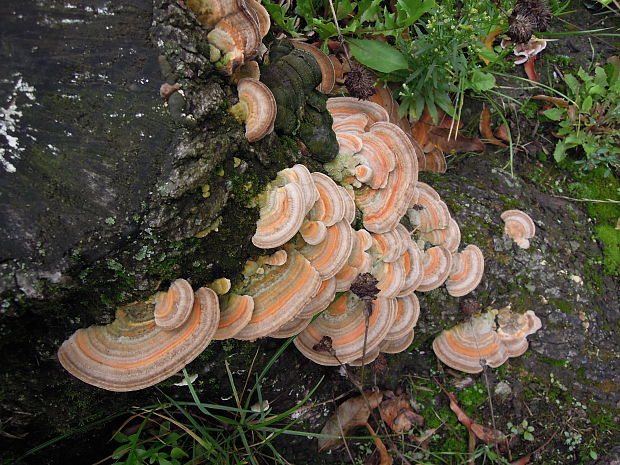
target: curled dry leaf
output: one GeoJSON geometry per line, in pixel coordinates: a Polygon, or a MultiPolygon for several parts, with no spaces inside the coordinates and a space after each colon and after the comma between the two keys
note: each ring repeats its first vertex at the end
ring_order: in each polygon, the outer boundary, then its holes
{"type": "Polygon", "coordinates": [[[360,396],[349,399],[339,406],[335,413],[327,421],[320,434],[333,437],[320,437],[318,440],[319,451],[332,449],[340,445],[343,440],[343,435],[347,435],[353,428],[366,425],[372,409],[377,408],[383,398],[383,392],[366,391],[364,396],[360,396]]]}
{"type": "Polygon", "coordinates": [[[497,145],[501,147],[507,147],[507,145],[502,142],[495,137],[491,128],[491,115],[489,109],[484,105],[480,117],[480,132],[485,140],[484,142],[490,144],[497,145]]]}
{"type": "Polygon", "coordinates": [[[502,440],[506,437],[501,431],[493,429],[477,423],[467,416],[467,415],[459,406],[455,396],[446,390],[436,378],[435,381],[444,393],[446,394],[450,401],[450,408],[457,416],[458,420],[478,438],[488,444],[494,444],[502,440]]]}
{"type": "Polygon", "coordinates": [[[377,447],[376,456],[374,453],[373,458],[378,455],[378,460],[373,460],[372,464],[376,463],[378,465],[392,465],[393,461],[392,457],[387,451],[387,449],[381,438],[378,437],[372,427],[367,423],[363,426],[365,426],[370,434],[373,436],[373,441],[377,447]]]}
{"type": "Polygon", "coordinates": [[[466,152],[479,152],[484,151],[484,145],[479,138],[469,138],[457,133],[455,129],[451,131],[449,128],[433,127],[428,134],[428,141],[445,152],[455,152],[459,153],[466,152]]]}
{"type": "Polygon", "coordinates": [[[392,396],[379,404],[379,411],[382,419],[395,433],[399,433],[410,430],[414,426],[423,426],[424,422],[424,418],[413,411],[411,407],[409,396],[405,393],[395,397],[391,391],[387,391],[385,396],[392,396]]]}
{"type": "Polygon", "coordinates": [[[557,106],[562,107],[568,107],[569,103],[565,100],[561,98],[544,95],[536,95],[532,97],[533,100],[537,100],[546,102],[554,104],[557,106]]]}
{"type": "Polygon", "coordinates": [[[524,70],[528,78],[529,79],[534,82],[539,82],[537,73],[535,69],[535,64],[536,58],[535,56],[531,56],[523,65],[524,66],[524,70]]]}

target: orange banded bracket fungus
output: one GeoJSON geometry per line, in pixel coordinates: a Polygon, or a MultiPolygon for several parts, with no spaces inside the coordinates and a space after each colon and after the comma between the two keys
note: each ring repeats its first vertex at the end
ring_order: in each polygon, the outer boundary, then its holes
{"type": "Polygon", "coordinates": [[[504,232],[521,248],[526,249],[530,247],[530,240],[535,234],[535,224],[529,215],[519,210],[506,210],[501,214],[501,218],[505,224],[504,232]]]}
{"type": "Polygon", "coordinates": [[[199,355],[208,345],[217,329],[220,316],[217,294],[209,288],[200,288],[194,295],[192,311],[186,321],[174,329],[168,330],[157,325],[154,316],[154,305],[150,302],[138,302],[117,308],[116,318],[111,324],[80,329],[62,344],[58,352],[58,358],[63,367],[73,375],[86,383],[112,391],[133,391],[151,386],[173,375],[199,355]]]}
{"type": "Polygon", "coordinates": [[[155,323],[160,327],[166,329],[175,329],[185,322],[192,312],[194,301],[194,292],[190,284],[185,279],[177,279],[171,285],[168,291],[157,296],[157,301],[154,310],[155,323]]]}
{"type": "Polygon", "coordinates": [[[433,342],[432,347],[437,357],[445,364],[455,369],[469,373],[480,373],[485,365],[495,368],[503,364],[508,358],[520,356],[527,350],[528,344],[526,337],[541,328],[540,320],[531,310],[522,315],[512,313],[508,307],[499,311],[495,310],[473,317],[469,320],[441,333],[433,342]],[[496,315],[498,315],[499,330],[495,322],[496,315]]]}
{"type": "Polygon", "coordinates": [[[245,122],[246,129],[245,136],[249,142],[254,142],[260,140],[273,131],[277,110],[275,99],[268,87],[257,79],[247,78],[239,79],[238,88],[239,102],[231,107],[230,111],[237,120],[245,122]]]}
{"type": "Polygon", "coordinates": [[[463,251],[452,255],[452,269],[446,281],[446,287],[450,295],[457,297],[463,296],[469,293],[475,289],[481,281],[484,270],[484,258],[480,249],[474,245],[468,245],[463,251]]]}
{"type": "Polygon", "coordinates": [[[257,229],[252,239],[253,244],[264,249],[274,248],[282,245],[295,236],[302,226],[305,217],[318,198],[319,194],[306,167],[302,165],[297,165],[293,167],[279,172],[276,180],[269,185],[264,193],[259,197],[260,211],[260,217],[257,223],[257,229]]]}
{"type": "Polygon", "coordinates": [[[266,336],[275,331],[299,314],[304,307],[320,288],[321,282],[319,274],[302,254],[287,245],[286,252],[287,258],[285,263],[278,265],[270,265],[266,263],[247,274],[243,283],[235,291],[239,293],[252,296],[254,303],[253,314],[248,324],[235,335],[236,339],[251,340],[266,336]]]}
{"type": "MultiPolygon", "coordinates": [[[[361,358],[363,354],[366,328],[365,321],[365,302],[351,292],[345,292],[335,299],[322,314],[305,328],[294,341],[297,348],[308,358],[321,365],[336,366],[340,363],[349,363],[361,358]],[[329,352],[314,349],[321,341],[326,335],[333,341],[331,346],[336,356],[329,352]]],[[[396,305],[394,299],[379,298],[373,301],[374,309],[368,320],[368,331],[366,337],[366,353],[371,354],[376,347],[381,343],[392,326],[396,312],[396,305]]]]}

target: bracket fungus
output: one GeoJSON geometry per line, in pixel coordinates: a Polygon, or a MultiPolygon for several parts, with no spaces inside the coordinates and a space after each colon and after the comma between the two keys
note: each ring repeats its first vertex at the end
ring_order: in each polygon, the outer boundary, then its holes
{"type": "Polygon", "coordinates": [[[254,301],[254,309],[249,323],[236,334],[234,338],[246,340],[254,340],[261,337],[267,336],[298,315],[305,305],[319,289],[321,282],[319,274],[312,266],[304,256],[291,247],[286,247],[287,260],[283,265],[273,265],[265,264],[257,268],[251,273],[247,274],[244,281],[235,291],[240,294],[251,295],[254,301]]]}
{"type": "Polygon", "coordinates": [[[535,224],[529,215],[519,210],[506,210],[501,214],[501,218],[505,224],[504,232],[521,248],[526,249],[530,247],[530,240],[535,234],[535,224]]]}
{"type": "Polygon", "coordinates": [[[216,63],[216,68],[226,75],[232,75],[236,69],[246,62],[255,58],[263,46],[262,39],[269,30],[270,24],[269,15],[262,5],[254,0],[188,0],[187,5],[196,15],[199,22],[210,31],[207,35],[207,39],[211,47],[211,61],[216,63]]]}
{"type": "Polygon", "coordinates": [[[484,270],[484,258],[480,249],[476,246],[470,244],[461,252],[452,255],[452,269],[446,281],[446,287],[450,295],[457,297],[463,296],[469,293],[475,289],[481,281],[484,270]]]}
{"type": "Polygon", "coordinates": [[[374,310],[368,318],[368,330],[366,335],[365,312],[366,302],[361,299],[351,292],[345,292],[333,301],[324,312],[303,330],[294,341],[297,348],[308,358],[321,365],[336,366],[340,363],[348,363],[361,358],[364,350],[364,340],[366,339],[366,354],[371,353],[383,340],[388,332],[394,320],[396,312],[396,305],[394,299],[379,298],[373,301],[374,310]],[[331,338],[333,350],[337,357],[330,353],[313,349],[320,343],[324,336],[331,338]]]}
{"type": "Polygon", "coordinates": [[[150,302],[137,302],[117,309],[116,318],[111,324],[80,329],[62,344],[58,352],[58,358],[63,367],[73,375],[86,383],[112,391],[133,391],[151,386],[173,375],[199,355],[208,345],[217,329],[220,316],[218,299],[215,292],[207,288],[200,288],[194,295],[192,310],[186,321],[174,329],[168,330],[157,325],[154,316],[154,305],[150,302]]]}
{"type": "Polygon", "coordinates": [[[238,90],[239,102],[231,107],[230,111],[237,120],[245,122],[246,131],[245,132],[246,139],[250,142],[255,142],[263,138],[273,131],[277,110],[275,99],[268,87],[257,79],[247,78],[239,79],[238,90]]]}
{"type": "Polygon", "coordinates": [[[166,329],[175,329],[184,323],[190,315],[192,311],[194,302],[194,292],[190,284],[184,279],[177,279],[171,285],[168,291],[157,296],[157,301],[154,310],[155,323],[160,327],[166,329]]]}
{"type": "Polygon", "coordinates": [[[451,271],[452,265],[452,255],[449,250],[441,246],[437,246],[427,249],[422,255],[423,278],[416,290],[426,292],[435,289],[444,284],[451,271]]]}
{"type": "Polygon", "coordinates": [[[512,313],[508,307],[499,311],[495,310],[473,317],[469,320],[443,332],[434,340],[432,346],[435,353],[442,362],[455,369],[469,373],[478,373],[482,371],[485,364],[495,368],[503,364],[508,358],[520,356],[527,350],[528,344],[526,337],[541,328],[540,320],[531,310],[522,315],[512,313]],[[495,320],[498,314],[498,330],[495,320]]]}

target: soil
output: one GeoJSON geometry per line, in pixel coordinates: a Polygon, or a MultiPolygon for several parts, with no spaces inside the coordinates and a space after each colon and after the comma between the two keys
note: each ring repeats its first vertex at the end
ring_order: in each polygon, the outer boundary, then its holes
{"type": "MultiPolygon", "coordinates": [[[[440,427],[429,442],[431,452],[467,452],[468,437],[433,378],[455,393],[465,411],[479,422],[509,433],[508,422],[519,426],[525,419],[533,429],[534,441],[527,441],[520,431],[509,440],[513,460],[550,441],[530,462],[549,464],[610,464],[620,459],[620,338],[620,289],[618,277],[604,273],[602,247],[583,204],[559,197],[557,189],[567,175],[550,163],[537,160],[538,153],[516,152],[511,175],[506,152],[488,153],[450,158],[446,174],[422,173],[420,179],[432,185],[442,195],[462,231],[462,244],[477,244],[486,258],[485,278],[471,296],[483,308],[501,308],[509,305],[517,312],[532,310],[543,320],[543,328],[530,338],[530,349],[524,356],[510,360],[499,369],[486,369],[483,374],[467,376],[448,369],[435,358],[429,345],[440,331],[462,320],[458,302],[442,288],[426,293],[418,293],[422,310],[413,345],[404,353],[388,356],[384,367],[365,368],[364,386],[409,392],[427,427],[440,427]],[[525,211],[534,219],[538,231],[529,249],[523,251],[504,235],[500,212],[514,207],[525,211]]],[[[101,305],[100,299],[79,299],[63,290],[57,298],[48,295],[15,307],[15,312],[2,318],[3,387],[0,402],[0,461],[7,464],[22,456],[20,463],[93,463],[109,455],[118,445],[108,439],[125,421],[132,406],[146,406],[172,399],[192,400],[187,387],[173,385],[180,376],[138,393],[107,393],[67,376],[54,356],[59,343],[75,329],[93,321],[103,322],[117,302],[144,295],[160,280],[191,272],[194,282],[204,282],[212,276],[191,270],[194,256],[225,270],[229,266],[214,258],[227,243],[225,236],[217,236],[210,251],[192,241],[195,225],[187,226],[169,198],[184,198],[186,213],[194,210],[187,194],[213,177],[192,178],[200,158],[188,157],[176,146],[174,164],[166,173],[171,181],[165,207],[143,213],[149,222],[157,219],[179,233],[182,244],[165,250],[169,252],[189,245],[193,253],[162,274],[135,273],[142,287],[94,311],[88,305],[101,305]],[[30,449],[62,435],[67,436],[38,451],[23,456],[30,449]],[[59,305],[57,310],[43,311],[49,305],[59,305]],[[117,416],[99,424],[107,415],[117,416]]],[[[262,397],[268,400],[273,412],[281,412],[302,401],[313,390],[292,430],[317,433],[342,399],[358,394],[350,378],[361,379],[362,369],[352,369],[348,378],[339,368],[322,367],[309,362],[291,344],[275,362],[262,383],[262,397]]],[[[194,385],[202,401],[233,406],[230,379],[224,367],[228,362],[236,388],[243,393],[247,378],[252,385],[255,373],[260,372],[284,341],[267,339],[252,343],[232,340],[214,343],[186,369],[199,375],[194,385]]],[[[603,61],[615,51],[612,44],[593,39],[594,58],[590,58],[590,37],[578,35],[549,44],[538,73],[554,80],[555,56],[565,55],[581,66],[603,61]]],[[[348,451],[317,452],[316,440],[302,435],[283,435],[273,441],[276,448],[293,464],[350,463],[348,451]]],[[[284,154],[287,142],[274,137],[254,154],[240,139],[238,126],[232,136],[216,142],[262,169],[261,178],[276,170],[294,154],[267,166],[256,159],[271,152],[284,154]]],[[[522,134],[521,146],[531,142],[534,123],[515,112],[510,121],[516,133],[522,134]]],[[[223,211],[224,230],[234,231],[236,223],[251,223],[239,204],[223,211]]],[[[577,12],[563,18],[585,30],[601,20],[579,6],[577,12]]],[[[362,464],[372,450],[371,440],[352,440],[347,444],[352,456],[362,464]]],[[[226,85],[207,79],[200,85],[209,86],[208,95],[219,101],[231,98],[226,85]]],[[[411,438],[399,438],[395,444],[414,461],[416,449],[411,438]]],[[[218,136],[214,122],[202,139],[191,144],[206,144],[218,136]]],[[[107,274],[104,281],[117,288],[122,277],[107,274]]],[[[454,457],[442,456],[435,463],[463,463],[454,457]]],[[[475,120],[480,104],[473,101],[468,110],[475,120]]],[[[144,244],[139,242],[125,254],[133,256],[144,244]]],[[[203,111],[216,105],[203,97],[203,111]]],[[[123,247],[112,257],[123,263],[123,247]]],[[[231,252],[231,261],[250,251],[231,252]]],[[[204,213],[215,219],[221,211],[204,213]]],[[[554,31],[564,26],[556,21],[554,31]]],[[[200,55],[194,49],[188,56],[200,55]]]]}

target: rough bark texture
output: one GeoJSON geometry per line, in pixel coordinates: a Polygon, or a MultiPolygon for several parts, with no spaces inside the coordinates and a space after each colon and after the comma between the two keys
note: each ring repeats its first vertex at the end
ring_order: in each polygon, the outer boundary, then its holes
{"type": "MultiPolygon", "coordinates": [[[[188,277],[195,287],[221,276],[234,277],[247,257],[259,253],[249,242],[257,214],[250,201],[277,171],[300,160],[316,170],[314,161],[301,157],[294,140],[273,135],[251,146],[243,137],[244,129],[225,110],[236,101],[235,92],[210,66],[204,31],[194,22],[192,15],[176,3],[140,0],[122,2],[62,1],[27,4],[17,0],[1,1],[0,103],[4,111],[0,141],[2,163],[0,170],[0,280],[1,448],[11,458],[54,436],[117,411],[154,402],[159,393],[153,389],[138,393],[108,393],[79,382],[64,372],[54,356],[60,343],[78,328],[109,321],[116,305],[149,295],[173,278],[188,277]],[[159,85],[164,82],[179,83],[184,92],[173,94],[167,106],[159,96],[159,85]]],[[[552,372],[578,399],[618,407],[618,331],[620,317],[617,280],[603,274],[597,260],[601,255],[600,245],[593,241],[589,220],[579,207],[540,192],[536,186],[502,171],[496,159],[468,158],[440,176],[422,175],[446,200],[463,232],[463,243],[479,244],[487,260],[485,278],[473,295],[483,307],[511,305],[516,311],[534,310],[543,320],[543,329],[532,338],[530,354],[509,363],[509,379],[514,391],[534,389],[552,372]],[[529,250],[520,250],[502,234],[501,211],[511,208],[522,208],[534,218],[539,231],[529,250]]],[[[459,319],[458,301],[441,289],[421,295],[422,314],[413,351],[392,358],[391,368],[380,383],[394,388],[406,373],[424,373],[440,365],[428,352],[433,335],[459,319]]],[[[265,394],[286,404],[303,397],[323,374],[330,380],[317,393],[317,401],[325,401],[349,388],[333,369],[314,366],[290,347],[274,367],[265,394]]],[[[228,341],[214,344],[190,368],[201,375],[198,387],[206,401],[231,395],[221,359],[230,358],[235,374],[244,373],[257,346],[261,349],[255,366],[260,366],[280,343],[268,340],[257,345],[228,341]]],[[[103,455],[111,425],[86,447],[91,437],[83,434],[47,455],[49,463],[85,463],[103,455]]],[[[310,457],[304,437],[284,444],[285,455],[296,463],[324,463],[343,459],[341,455],[310,457]]],[[[320,430],[324,411],[307,416],[306,428],[320,430]]],[[[182,396],[176,388],[167,387],[166,393],[182,396]]],[[[542,411],[554,408],[543,404],[535,406],[542,411]]]]}

